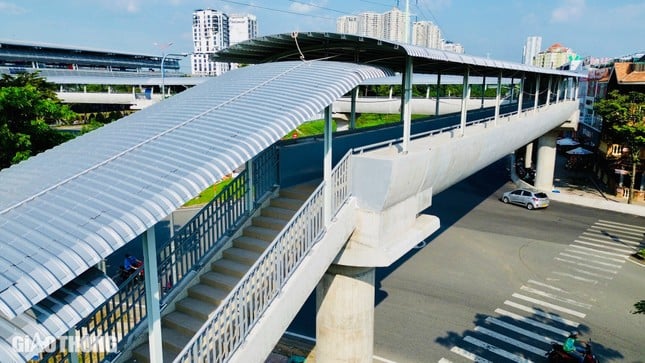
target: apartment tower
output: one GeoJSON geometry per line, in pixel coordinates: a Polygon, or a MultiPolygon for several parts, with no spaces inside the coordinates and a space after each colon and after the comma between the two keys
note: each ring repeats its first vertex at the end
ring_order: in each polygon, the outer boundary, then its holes
{"type": "Polygon", "coordinates": [[[228,71],[230,67],[228,63],[214,62],[210,60],[210,55],[229,46],[230,42],[229,16],[216,10],[208,9],[204,10],[200,9],[193,12],[193,20],[192,27],[194,50],[191,60],[191,74],[201,76],[216,76],[228,71]]]}

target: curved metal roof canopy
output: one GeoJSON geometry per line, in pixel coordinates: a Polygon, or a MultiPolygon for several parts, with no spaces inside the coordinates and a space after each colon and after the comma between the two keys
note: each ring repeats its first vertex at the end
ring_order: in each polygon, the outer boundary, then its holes
{"type": "Polygon", "coordinates": [[[20,314],[164,218],[174,210],[278,140],[366,79],[391,75],[388,71],[377,67],[336,62],[314,62],[292,61],[251,66],[228,72],[141,111],[77,138],[0,172],[0,313],[10,318],[20,314]]]}
{"type": "Polygon", "coordinates": [[[400,43],[386,40],[355,35],[332,33],[309,32],[305,33],[284,33],[255,38],[232,46],[216,53],[211,58],[216,61],[259,64],[263,63],[299,59],[322,59],[375,65],[389,68],[399,72],[404,72],[406,55],[414,57],[414,73],[434,73],[462,75],[467,66],[473,76],[499,76],[501,71],[503,77],[517,77],[523,72],[528,73],[561,75],[571,77],[578,77],[582,75],[572,72],[538,67],[517,63],[497,60],[400,43]]]}

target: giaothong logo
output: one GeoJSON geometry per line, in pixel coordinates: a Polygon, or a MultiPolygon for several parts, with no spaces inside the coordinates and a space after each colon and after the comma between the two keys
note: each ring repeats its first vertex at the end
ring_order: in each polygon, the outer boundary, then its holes
{"type": "Polygon", "coordinates": [[[112,353],[116,352],[118,340],[116,336],[112,335],[96,335],[92,334],[84,336],[62,336],[58,338],[50,335],[41,335],[37,333],[33,335],[17,336],[12,337],[11,342],[12,348],[16,351],[20,353],[43,352],[48,353],[55,352],[58,347],[69,352],[75,352],[79,353],[84,352],[112,353]]]}

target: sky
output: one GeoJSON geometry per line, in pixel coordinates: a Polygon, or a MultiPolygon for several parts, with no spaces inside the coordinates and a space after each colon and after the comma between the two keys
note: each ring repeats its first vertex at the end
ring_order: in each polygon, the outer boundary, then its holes
{"type": "MultiPolygon", "coordinates": [[[[197,9],[214,9],[230,14],[252,14],[257,17],[259,36],[297,31],[336,32],[336,18],[343,15],[354,15],[368,11],[383,13],[398,5],[401,10],[405,10],[405,0],[127,0],[0,0],[0,39],[53,44],[152,55],[192,52],[192,13],[197,9]]],[[[462,44],[467,54],[521,63],[523,46],[528,36],[542,36],[542,50],[557,42],[582,56],[607,57],[620,57],[645,51],[645,0],[410,0],[410,10],[413,20],[431,21],[440,27],[445,39],[462,44]]]]}

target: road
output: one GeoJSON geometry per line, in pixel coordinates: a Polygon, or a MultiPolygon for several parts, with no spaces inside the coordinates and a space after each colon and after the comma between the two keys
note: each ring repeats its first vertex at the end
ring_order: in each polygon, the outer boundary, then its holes
{"type": "Polygon", "coordinates": [[[542,355],[549,347],[549,340],[561,341],[569,331],[578,330],[594,342],[594,351],[602,361],[640,362],[644,358],[642,342],[645,335],[645,316],[630,314],[633,303],[642,298],[644,268],[624,259],[636,246],[645,244],[645,219],[554,202],[548,209],[533,211],[501,203],[498,199],[503,192],[511,188],[504,162],[498,162],[435,197],[428,213],[439,215],[443,227],[427,240],[427,245],[412,251],[393,266],[377,270],[377,287],[375,315],[375,354],[398,363],[410,362],[525,361],[543,361],[542,355]]]}
{"type": "MultiPolygon", "coordinates": [[[[425,212],[440,216],[442,227],[417,249],[413,250],[390,267],[376,269],[375,344],[375,362],[386,361],[401,363],[492,361],[544,361],[542,354],[549,349],[549,340],[560,341],[568,331],[577,330],[593,340],[595,352],[603,362],[642,362],[645,316],[630,314],[633,304],[642,298],[644,267],[625,260],[628,250],[644,245],[645,219],[621,214],[554,202],[548,209],[530,211],[517,206],[503,204],[498,200],[502,193],[514,187],[509,182],[505,161],[499,161],[434,197],[432,208],[425,212]]],[[[315,302],[311,296],[290,327],[288,331],[311,337],[315,336],[315,302]]]]}

